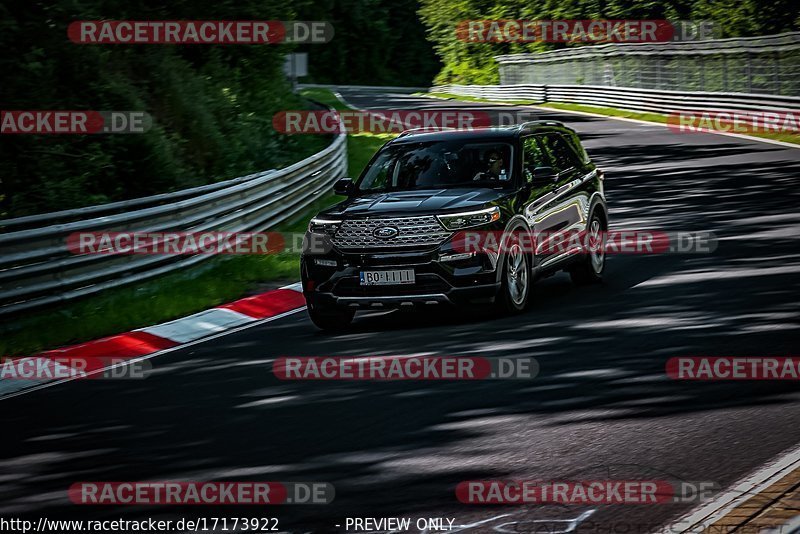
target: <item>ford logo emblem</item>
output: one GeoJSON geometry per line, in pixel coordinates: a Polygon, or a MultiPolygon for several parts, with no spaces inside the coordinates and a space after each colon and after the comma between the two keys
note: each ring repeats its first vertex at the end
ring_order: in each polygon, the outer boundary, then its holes
{"type": "Polygon", "coordinates": [[[395,227],[391,226],[384,226],[375,229],[373,233],[374,237],[379,238],[385,239],[389,238],[393,238],[399,235],[399,229],[395,227]]]}

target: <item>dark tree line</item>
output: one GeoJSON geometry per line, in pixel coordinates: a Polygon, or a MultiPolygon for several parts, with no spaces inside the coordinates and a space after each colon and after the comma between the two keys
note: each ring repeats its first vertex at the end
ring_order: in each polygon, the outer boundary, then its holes
{"type": "Polygon", "coordinates": [[[159,0],[49,1],[12,0],[0,3],[0,68],[4,76],[0,88],[0,109],[9,110],[142,110],[154,117],[154,128],[145,134],[117,135],[0,135],[0,217],[17,216],[137,197],[207,183],[291,163],[325,140],[281,135],[273,130],[270,119],[276,111],[301,107],[301,101],[293,95],[281,69],[286,47],[275,45],[85,45],[69,42],[66,28],[71,21],[107,19],[157,20],[297,19],[294,9],[288,2],[277,0],[164,1],[159,0]]]}
{"type": "Polygon", "coordinates": [[[303,50],[309,53],[309,69],[312,81],[319,83],[344,83],[369,85],[428,86],[441,67],[417,14],[420,6],[418,0],[303,0],[296,4],[300,16],[309,19],[330,21],[335,29],[335,38],[327,45],[306,45],[303,50]]]}
{"type": "Polygon", "coordinates": [[[760,35],[798,29],[800,4],[794,0],[498,0],[188,0],[2,0],[0,7],[0,70],[0,109],[133,110],[149,112],[155,125],[148,133],[132,135],[0,135],[0,218],[63,209],[164,192],[285,165],[322,146],[326,140],[307,136],[286,136],[273,131],[271,117],[278,111],[299,108],[305,104],[292,93],[281,68],[288,45],[79,45],[67,39],[67,25],[76,20],[116,19],[147,20],[325,20],[334,25],[335,37],[329,44],[302,46],[309,53],[310,81],[319,83],[424,86],[437,82],[494,83],[498,78],[493,56],[502,53],[539,50],[563,45],[469,44],[456,40],[455,27],[460,21],[474,19],[589,19],[593,18],[708,19],[718,22],[726,36],[760,35]]]}

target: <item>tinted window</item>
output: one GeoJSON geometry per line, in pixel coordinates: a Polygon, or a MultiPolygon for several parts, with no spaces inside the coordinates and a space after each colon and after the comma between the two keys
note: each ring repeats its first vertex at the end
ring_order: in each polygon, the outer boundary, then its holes
{"type": "Polygon", "coordinates": [[[528,137],[523,140],[523,173],[526,181],[531,183],[533,176],[533,172],[536,168],[550,166],[548,158],[543,149],[539,139],[536,137],[528,137]]]}
{"type": "Polygon", "coordinates": [[[573,133],[565,138],[568,142],[580,161],[584,163],[589,163],[590,159],[584,148],[581,143],[578,135],[573,133]]]}
{"type": "Polygon", "coordinates": [[[579,165],[579,159],[573,149],[561,135],[557,134],[548,134],[542,137],[543,146],[545,151],[549,156],[552,166],[557,172],[561,172],[579,165]]]}
{"type": "Polygon", "coordinates": [[[511,186],[511,174],[513,157],[512,146],[504,142],[486,142],[471,140],[453,140],[421,143],[405,143],[388,146],[381,151],[363,175],[357,188],[362,191],[397,191],[427,188],[470,187],[476,186],[505,188],[511,186]]]}

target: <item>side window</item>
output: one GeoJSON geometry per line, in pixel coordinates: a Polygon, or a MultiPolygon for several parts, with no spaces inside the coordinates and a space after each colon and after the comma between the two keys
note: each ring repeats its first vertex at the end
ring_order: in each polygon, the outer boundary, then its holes
{"type": "Polygon", "coordinates": [[[573,149],[561,135],[557,134],[548,134],[543,137],[544,149],[549,156],[553,167],[557,173],[559,173],[579,165],[579,159],[573,149]]]}
{"type": "Polygon", "coordinates": [[[531,182],[533,178],[533,171],[538,167],[549,166],[548,159],[538,138],[532,136],[523,139],[523,174],[526,182],[531,182]]]}
{"type": "Polygon", "coordinates": [[[566,139],[577,156],[579,160],[583,163],[589,163],[591,160],[585,149],[583,147],[577,134],[574,133],[566,137],[566,139]]]}

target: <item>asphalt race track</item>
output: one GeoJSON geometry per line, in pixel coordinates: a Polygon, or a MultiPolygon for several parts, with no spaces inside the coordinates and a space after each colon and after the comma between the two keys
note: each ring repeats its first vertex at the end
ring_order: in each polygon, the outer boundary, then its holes
{"type": "MultiPolygon", "coordinates": [[[[351,331],[337,335],[317,332],[303,312],[153,358],[154,375],[143,381],[76,381],[2,401],[3,424],[0,511],[5,516],[63,518],[276,516],[286,532],[343,532],[345,516],[451,517],[467,532],[642,532],[664,524],[690,510],[695,504],[580,506],[478,506],[458,503],[453,490],[459,481],[494,479],[672,479],[715,482],[723,489],[800,442],[800,388],[790,382],[686,382],[667,379],[664,364],[672,356],[797,356],[800,282],[800,186],[800,149],[711,134],[677,134],[661,126],[549,112],[540,118],[562,120],[579,132],[589,153],[605,171],[612,229],[654,229],[668,231],[713,231],[720,240],[712,255],[610,255],[604,284],[579,290],[564,273],[536,283],[532,308],[521,316],[497,318],[482,312],[471,315],[438,308],[419,314],[392,312],[359,317],[351,331]],[[131,480],[242,480],[325,481],[336,485],[336,501],[325,506],[206,508],[91,507],[72,505],[65,490],[76,481],[127,481],[131,480]],[[434,382],[292,382],[275,379],[270,362],[280,356],[364,356],[409,354],[535,357],[541,374],[531,381],[434,382]]],[[[449,102],[390,93],[344,90],[346,101],[359,108],[458,107],[486,109],[486,105],[449,102]]]]}

